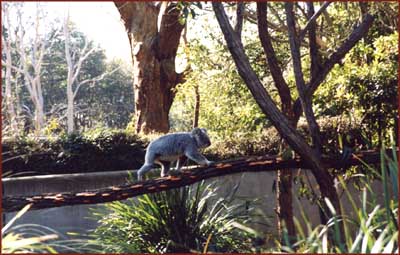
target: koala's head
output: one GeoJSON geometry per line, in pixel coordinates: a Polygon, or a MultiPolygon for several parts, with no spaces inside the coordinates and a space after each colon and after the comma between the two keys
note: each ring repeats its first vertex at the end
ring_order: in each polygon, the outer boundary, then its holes
{"type": "Polygon", "coordinates": [[[200,148],[205,148],[210,146],[211,144],[209,137],[205,128],[194,128],[191,133],[196,140],[197,144],[199,147],[200,148]]]}

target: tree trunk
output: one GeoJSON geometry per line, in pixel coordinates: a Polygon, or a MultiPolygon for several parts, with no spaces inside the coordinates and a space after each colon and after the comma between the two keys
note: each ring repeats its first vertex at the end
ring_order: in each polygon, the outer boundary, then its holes
{"type": "Polygon", "coordinates": [[[136,132],[141,133],[160,132],[165,133],[169,131],[169,112],[175,95],[174,88],[182,80],[182,75],[175,72],[175,58],[180,39],[181,33],[184,27],[179,21],[180,11],[176,8],[175,4],[170,4],[162,10],[157,6],[150,2],[115,2],[126,28],[131,48],[131,52],[134,69],[133,78],[134,82],[135,100],[136,132]]]}
{"type": "Polygon", "coordinates": [[[195,99],[194,117],[193,120],[193,128],[199,127],[198,126],[199,117],[200,109],[200,96],[198,83],[194,85],[195,99]]]}
{"type": "Polygon", "coordinates": [[[85,43],[82,49],[74,49],[73,46],[71,50],[71,35],[69,25],[69,12],[64,21],[63,26],[63,31],[65,38],[65,55],[68,69],[67,78],[66,83],[67,81],[67,130],[68,134],[73,133],[78,125],[78,120],[75,120],[75,113],[74,102],[77,94],[81,86],[90,82],[95,82],[104,78],[105,73],[99,76],[81,81],[78,81],[78,77],[83,63],[96,49],[95,47],[89,49],[89,42],[87,38],[85,39],[85,43]],[[79,55],[79,59],[76,59],[72,56],[79,55]]]}
{"type": "Polygon", "coordinates": [[[70,134],[74,132],[75,131],[74,118],[74,98],[72,88],[72,84],[70,83],[70,79],[68,79],[67,82],[67,133],[70,134]]]}
{"type": "MultiPolygon", "coordinates": [[[[277,204],[276,211],[278,218],[278,232],[280,235],[281,244],[284,241],[282,233],[283,229],[282,223],[284,222],[289,238],[289,243],[293,244],[295,240],[296,232],[293,216],[293,202],[292,187],[293,173],[295,169],[283,169],[277,171],[276,190],[276,194],[277,204]]],[[[288,110],[283,112],[293,126],[295,129],[297,125],[292,122],[293,114],[290,109],[291,102],[281,102],[286,106],[283,108],[288,110]]],[[[288,144],[284,142],[281,153],[283,153],[290,148],[288,144]]],[[[283,137],[281,136],[283,141],[283,137]]]]}
{"type": "MultiPolygon", "coordinates": [[[[273,47],[268,29],[267,14],[267,3],[258,2],[257,5],[257,15],[258,31],[260,39],[274,83],[278,91],[281,102],[281,109],[283,113],[290,122],[294,128],[296,127],[291,120],[293,115],[292,108],[292,100],[289,87],[284,78],[273,47]]],[[[293,237],[296,235],[293,217],[292,198],[292,175],[293,170],[277,170],[276,188],[276,192],[277,206],[276,204],[277,223],[279,238],[283,243],[283,234],[282,236],[283,227],[282,223],[285,224],[289,237],[293,237]]],[[[286,142],[282,148],[281,153],[290,147],[286,142]]]]}
{"type": "Polygon", "coordinates": [[[37,136],[38,136],[42,135],[43,131],[44,123],[44,114],[43,101],[39,100],[41,99],[36,99],[35,104],[35,118],[34,116],[35,122],[35,131],[37,136]]]}
{"type": "Polygon", "coordinates": [[[11,68],[12,64],[11,51],[11,46],[10,42],[2,38],[3,39],[2,43],[4,48],[6,60],[5,81],[5,106],[7,114],[6,114],[10,127],[10,132],[13,136],[17,135],[18,130],[17,123],[17,118],[15,109],[14,104],[14,99],[12,95],[12,86],[11,88],[12,80],[11,82],[12,77],[11,68]]]}

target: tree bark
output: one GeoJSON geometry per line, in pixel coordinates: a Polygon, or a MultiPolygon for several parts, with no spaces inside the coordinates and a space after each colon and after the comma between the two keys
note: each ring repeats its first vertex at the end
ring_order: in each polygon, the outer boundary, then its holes
{"type": "Polygon", "coordinates": [[[234,29],[237,34],[240,39],[241,37],[243,25],[244,15],[245,7],[245,3],[241,1],[240,0],[237,4],[236,15],[236,22],[235,27],[234,29]]]}
{"type": "MultiPolygon", "coordinates": [[[[316,39],[316,24],[315,19],[313,19],[316,15],[315,16],[314,6],[313,2],[307,2],[307,6],[308,26],[309,31],[308,32],[309,37],[310,58],[311,62],[310,69],[310,80],[315,80],[318,75],[319,72],[321,67],[321,58],[319,54],[319,48],[316,39]]],[[[320,14],[322,11],[321,12],[322,7],[318,10],[320,14]]],[[[328,4],[330,3],[329,1],[328,4]]]]}
{"type": "Polygon", "coordinates": [[[200,111],[200,96],[198,83],[194,85],[195,99],[194,115],[193,122],[193,128],[199,127],[198,126],[199,117],[200,111]]]}
{"type": "MultiPolygon", "coordinates": [[[[289,87],[283,77],[281,68],[280,67],[273,48],[270,35],[268,30],[267,13],[267,4],[262,2],[257,2],[257,20],[259,37],[267,59],[267,62],[281,101],[281,109],[283,113],[289,121],[291,125],[295,128],[294,124],[292,121],[293,117],[292,106],[292,100],[289,87]]],[[[293,170],[288,169],[277,170],[276,189],[276,194],[277,204],[275,209],[278,219],[277,223],[279,238],[283,242],[283,234],[282,236],[283,229],[282,222],[285,224],[289,237],[294,237],[296,234],[293,217],[292,196],[292,186],[293,170]]],[[[282,148],[281,153],[289,147],[286,143],[282,148]]]]}
{"type": "Polygon", "coordinates": [[[150,2],[114,2],[119,11],[122,19],[124,21],[130,43],[134,69],[133,78],[134,82],[135,100],[136,133],[143,133],[158,132],[165,133],[169,131],[169,120],[168,115],[175,95],[174,88],[182,80],[182,75],[175,72],[175,59],[181,35],[184,25],[179,22],[180,11],[177,9],[175,4],[169,4],[160,14],[160,8],[150,2]]]}
{"type": "Polygon", "coordinates": [[[302,68],[301,64],[300,49],[300,45],[297,34],[295,26],[295,22],[293,10],[293,2],[286,2],[285,5],[286,14],[288,30],[290,46],[296,85],[302,107],[307,121],[311,136],[314,149],[318,158],[322,154],[322,149],[321,138],[319,126],[316,120],[312,107],[312,95],[306,95],[306,85],[304,80],[302,68]]]}

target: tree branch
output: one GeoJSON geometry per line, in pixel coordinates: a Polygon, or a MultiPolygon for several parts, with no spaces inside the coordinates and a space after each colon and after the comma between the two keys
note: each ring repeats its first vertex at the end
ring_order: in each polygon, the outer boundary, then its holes
{"type": "Polygon", "coordinates": [[[118,67],[109,72],[105,72],[100,75],[96,76],[96,77],[84,80],[80,82],[79,83],[75,89],[73,96],[73,98],[75,98],[78,92],[80,87],[85,84],[91,82],[96,82],[102,80],[106,75],[110,75],[116,71],[120,69],[120,67],[118,67]]]}
{"type": "Polygon", "coordinates": [[[78,61],[75,65],[74,67],[75,69],[74,74],[72,80],[72,84],[73,84],[80,72],[80,70],[82,66],[82,64],[89,56],[91,54],[96,50],[98,49],[94,47],[89,50],[85,53],[85,52],[87,48],[89,43],[88,43],[86,39],[84,48],[82,50],[82,54],[85,54],[82,56],[80,56],[78,61]]]}
{"type": "MultiPolygon", "coordinates": [[[[260,157],[251,157],[234,160],[224,161],[209,167],[198,167],[183,170],[180,175],[160,178],[124,185],[105,188],[96,190],[84,191],[76,193],[51,193],[38,195],[14,197],[4,196],[2,200],[3,212],[7,212],[18,211],[28,204],[32,204],[32,210],[73,205],[105,203],[135,197],[140,195],[164,191],[185,186],[211,178],[231,174],[247,172],[266,172],[275,171],[279,169],[294,169],[299,168],[306,169],[310,166],[299,157],[287,160],[274,156],[264,156],[260,157]]],[[[354,154],[348,161],[344,163],[340,161],[340,156],[328,157],[322,159],[323,164],[329,168],[347,168],[354,165],[358,165],[362,164],[360,160],[368,164],[378,163],[380,159],[380,153],[375,151],[365,151],[354,154]]]]}
{"type": "Polygon", "coordinates": [[[293,64],[294,73],[295,77],[295,81],[299,96],[302,107],[305,111],[306,118],[310,131],[314,147],[320,156],[322,148],[320,132],[319,127],[314,115],[312,107],[312,97],[306,95],[306,87],[303,75],[301,64],[301,59],[300,54],[299,43],[295,28],[295,20],[293,10],[293,3],[286,2],[285,6],[290,45],[293,64]]]}
{"type": "Polygon", "coordinates": [[[308,29],[314,25],[316,20],[323,12],[329,5],[331,2],[327,1],[329,2],[324,2],[323,4],[318,11],[311,16],[308,21],[304,28],[301,30],[299,38],[301,39],[298,41],[302,41],[304,38],[308,29]]]}
{"type": "Polygon", "coordinates": [[[267,14],[267,4],[264,2],[257,2],[257,11],[258,31],[260,40],[266,56],[268,65],[273,79],[276,86],[282,102],[282,106],[287,105],[291,106],[291,102],[292,100],[289,87],[282,75],[282,71],[281,69],[273,47],[271,41],[270,35],[268,31],[267,14]]]}
{"type": "MultiPolygon", "coordinates": [[[[367,14],[364,18],[362,23],[357,27],[353,31],[345,41],[322,65],[323,67],[319,74],[307,87],[306,96],[312,96],[321,83],[323,82],[328,74],[334,66],[335,64],[340,62],[344,57],[355,45],[368,31],[371,26],[374,19],[373,15],[367,14]]],[[[293,105],[293,109],[297,120],[299,118],[303,110],[301,106],[300,98],[298,98],[293,105]]]]}
{"type": "Polygon", "coordinates": [[[241,1],[240,0],[237,4],[236,17],[236,22],[235,27],[234,29],[237,34],[240,39],[241,37],[242,30],[243,24],[244,13],[245,7],[245,3],[241,1]]]}
{"type": "Polygon", "coordinates": [[[307,2],[307,13],[309,20],[308,25],[309,23],[308,29],[309,27],[309,41],[311,65],[310,66],[310,79],[311,81],[315,79],[319,72],[320,65],[319,64],[319,57],[318,46],[316,40],[316,25],[315,18],[313,21],[312,18],[314,15],[314,6],[313,2],[307,2]]]}

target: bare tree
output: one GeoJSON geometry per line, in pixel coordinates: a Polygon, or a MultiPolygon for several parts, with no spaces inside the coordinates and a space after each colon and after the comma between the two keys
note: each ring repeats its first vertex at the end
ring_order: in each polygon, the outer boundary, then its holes
{"type": "Polygon", "coordinates": [[[81,86],[91,83],[93,84],[103,79],[107,75],[115,72],[118,68],[115,69],[110,72],[106,72],[98,76],[79,81],[78,77],[81,71],[82,65],[87,58],[98,49],[95,47],[91,47],[88,39],[85,39],[84,45],[81,50],[76,47],[72,49],[70,25],[69,16],[69,12],[63,22],[63,32],[65,39],[65,53],[68,71],[67,76],[67,133],[69,134],[75,131],[74,119],[75,113],[75,109],[74,102],[77,95],[81,86]]]}
{"type": "MultiPolygon", "coordinates": [[[[6,31],[2,30],[2,51],[5,57],[5,67],[4,76],[5,81],[4,83],[5,87],[4,92],[4,107],[6,112],[5,116],[9,123],[10,130],[12,135],[16,135],[18,130],[17,123],[17,119],[14,102],[14,97],[12,93],[12,48],[11,41],[12,43],[11,35],[11,31],[6,31]],[[6,32],[8,33],[6,36],[6,32]]],[[[10,28],[9,6],[8,3],[2,3],[2,22],[3,26],[10,28]]]]}
{"type": "MultiPolygon", "coordinates": [[[[27,89],[34,106],[34,110],[33,121],[35,129],[35,135],[37,136],[41,135],[45,120],[44,109],[44,101],[41,80],[41,71],[43,63],[43,58],[50,47],[48,47],[46,39],[46,34],[41,23],[43,16],[42,10],[37,3],[36,10],[35,20],[33,21],[34,29],[33,37],[27,39],[25,25],[22,20],[23,13],[20,6],[17,7],[16,14],[17,23],[15,31],[15,45],[14,49],[19,59],[20,65],[16,66],[11,61],[11,55],[7,56],[6,61],[1,62],[7,67],[12,69],[23,76],[24,80],[24,84],[27,89]]],[[[11,44],[4,37],[4,45],[11,54],[11,44]]],[[[8,75],[6,69],[6,76],[10,79],[10,69],[8,69],[8,75]]],[[[9,27],[8,28],[10,32],[12,28],[11,23],[8,23],[9,27]]],[[[7,9],[8,15],[10,10],[8,7],[7,9]]]]}

